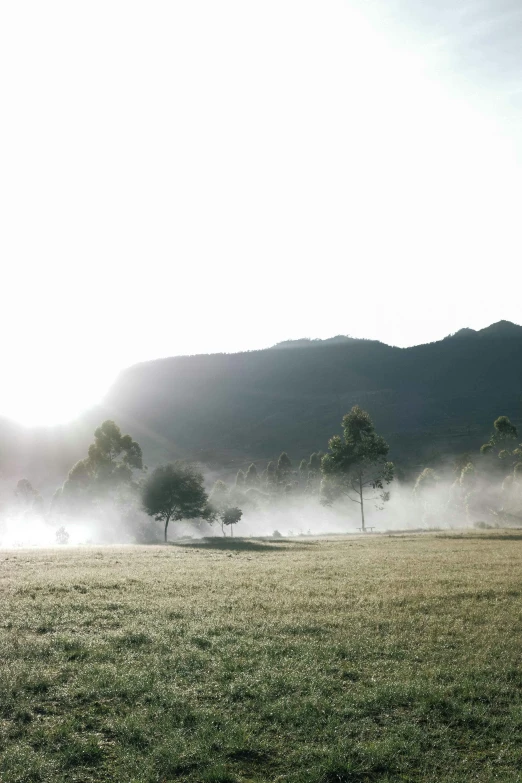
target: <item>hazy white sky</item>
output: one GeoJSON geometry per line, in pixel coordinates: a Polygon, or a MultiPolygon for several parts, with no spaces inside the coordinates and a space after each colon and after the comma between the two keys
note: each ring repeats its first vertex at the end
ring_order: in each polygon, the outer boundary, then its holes
{"type": "Polygon", "coordinates": [[[401,0],[212,0],[35,2],[8,0],[0,5],[0,177],[2,300],[0,315],[3,372],[0,387],[0,412],[30,423],[64,420],[98,398],[120,367],[163,355],[251,349],[299,336],[325,337],[343,332],[405,346],[437,339],[463,326],[479,328],[502,318],[520,322],[522,146],[522,5],[517,1],[401,0]]]}

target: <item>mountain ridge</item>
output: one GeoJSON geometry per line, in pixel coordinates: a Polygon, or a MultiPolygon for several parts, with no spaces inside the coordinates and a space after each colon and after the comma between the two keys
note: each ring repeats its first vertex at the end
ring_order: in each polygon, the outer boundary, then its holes
{"type": "Polygon", "coordinates": [[[475,330],[468,327],[463,328],[443,339],[464,338],[479,336],[489,336],[507,338],[505,337],[522,336],[522,326],[506,320],[501,320],[479,330],[475,330]]]}
{"type": "Polygon", "coordinates": [[[97,424],[110,417],[142,444],[147,466],[178,458],[195,459],[215,471],[233,472],[255,460],[260,465],[285,450],[297,461],[315,450],[326,450],[329,437],[340,432],[342,415],[357,403],[370,412],[378,431],[389,441],[393,460],[406,467],[429,463],[462,451],[479,449],[497,415],[508,415],[516,423],[521,423],[522,365],[522,326],[502,321],[478,331],[469,330],[423,345],[401,348],[376,341],[360,339],[312,341],[280,349],[268,348],[249,352],[168,357],[132,365],[121,372],[102,403],[68,425],[52,429],[19,428],[12,422],[0,422],[0,469],[8,480],[23,477],[53,489],[62,482],[71,466],[85,454],[97,424]]]}

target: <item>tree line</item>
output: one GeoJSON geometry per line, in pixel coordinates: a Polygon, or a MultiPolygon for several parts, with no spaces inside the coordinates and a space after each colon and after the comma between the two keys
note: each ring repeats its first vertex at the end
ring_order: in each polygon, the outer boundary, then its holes
{"type": "Polygon", "coordinates": [[[496,526],[511,526],[522,523],[522,447],[516,427],[507,416],[500,416],[493,422],[493,430],[487,442],[483,444],[477,454],[464,453],[455,458],[452,467],[450,482],[446,481],[442,471],[429,467],[423,469],[418,476],[413,491],[422,511],[422,522],[432,523],[442,515],[459,518],[463,513],[468,523],[480,527],[488,527],[488,519],[496,526]]]}
{"type": "MultiPolygon", "coordinates": [[[[355,405],[342,419],[342,435],[335,435],[329,441],[327,453],[315,452],[294,467],[286,451],[260,471],[253,462],[246,471],[239,470],[232,485],[217,479],[209,493],[205,488],[204,476],[196,465],[182,460],[159,466],[149,473],[144,463],[141,446],[109,419],[96,429],[86,456],[72,467],[65,481],[52,497],[50,517],[58,522],[81,514],[104,520],[109,509],[131,528],[143,526],[142,511],[163,526],[163,537],[166,542],[170,523],[190,520],[220,526],[223,534],[239,523],[245,510],[266,507],[297,495],[316,497],[322,505],[331,506],[345,500],[358,506],[362,532],[366,529],[366,512],[368,501],[381,509],[390,496],[389,486],[394,479],[394,464],[388,460],[389,447],[383,437],[377,434],[369,414],[355,405]]],[[[432,521],[436,514],[463,509],[469,519],[476,517],[483,499],[480,489],[480,479],[485,472],[502,473],[501,504],[488,510],[500,520],[522,519],[522,449],[516,428],[507,417],[501,416],[494,423],[493,432],[476,457],[466,453],[455,460],[454,477],[445,504],[440,502],[441,475],[432,467],[423,468],[417,478],[412,492],[419,504],[423,521],[432,521]]],[[[43,513],[43,500],[27,479],[18,481],[15,494],[21,507],[36,513],[43,513]]],[[[67,532],[63,526],[57,530],[57,541],[67,542],[67,532]]]]}
{"type": "MultiPolygon", "coordinates": [[[[262,472],[252,463],[246,471],[239,470],[232,486],[219,479],[207,494],[204,477],[198,466],[182,460],[156,467],[150,474],[144,464],[141,447],[130,435],[122,433],[115,421],[106,420],[94,431],[94,442],[88,447],[87,455],[73,466],[63,484],[53,495],[49,516],[58,523],[57,540],[63,543],[68,540],[64,524],[70,519],[95,519],[108,526],[115,515],[129,529],[136,529],[143,525],[142,511],[163,525],[163,537],[166,542],[170,523],[195,520],[199,523],[218,524],[224,534],[240,522],[244,511],[269,506],[297,495],[315,497],[325,504],[331,504],[344,495],[360,504],[363,530],[365,491],[370,485],[374,490],[383,490],[384,483],[392,480],[392,464],[384,462],[388,449],[383,439],[376,435],[369,414],[355,407],[343,420],[344,439],[332,438],[328,454],[314,452],[295,469],[287,453],[283,452],[276,461],[270,461],[262,472]]],[[[23,509],[33,514],[43,512],[43,501],[26,478],[17,484],[16,495],[23,509]]]]}

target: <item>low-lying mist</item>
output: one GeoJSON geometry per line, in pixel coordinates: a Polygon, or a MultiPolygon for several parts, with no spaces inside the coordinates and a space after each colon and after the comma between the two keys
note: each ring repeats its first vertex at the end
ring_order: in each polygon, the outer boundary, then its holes
{"type": "MultiPolygon", "coordinates": [[[[389,498],[384,504],[378,494],[370,491],[364,501],[366,531],[376,533],[420,530],[501,527],[522,525],[522,493],[497,475],[481,474],[473,469],[456,477],[450,467],[438,471],[427,469],[416,482],[393,481],[389,489],[389,498]]],[[[124,508],[106,499],[67,511],[46,507],[44,501],[30,503],[18,494],[10,499],[4,487],[2,508],[0,515],[0,548],[161,543],[163,539],[163,525],[145,514],[141,507],[138,493],[124,508]]],[[[280,494],[255,490],[235,491],[234,501],[244,512],[238,525],[222,528],[218,521],[211,524],[203,520],[172,522],[169,528],[169,540],[215,536],[254,537],[273,537],[312,536],[362,533],[360,505],[345,496],[330,506],[323,506],[318,484],[312,493],[305,494],[296,481],[294,489],[280,494]]],[[[207,475],[206,483],[209,488],[215,476],[207,475]]]]}

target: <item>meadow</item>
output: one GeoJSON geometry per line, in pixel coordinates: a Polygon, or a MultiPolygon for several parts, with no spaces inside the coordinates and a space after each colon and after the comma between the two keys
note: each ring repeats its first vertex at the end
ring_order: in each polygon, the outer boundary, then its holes
{"type": "Polygon", "coordinates": [[[481,533],[441,533],[312,539],[209,539],[164,546],[36,549],[0,551],[0,782],[5,783],[90,783],[101,781],[121,783],[227,783],[277,781],[292,783],[368,783],[376,781],[522,781],[522,531],[485,531],[481,533]]]}

